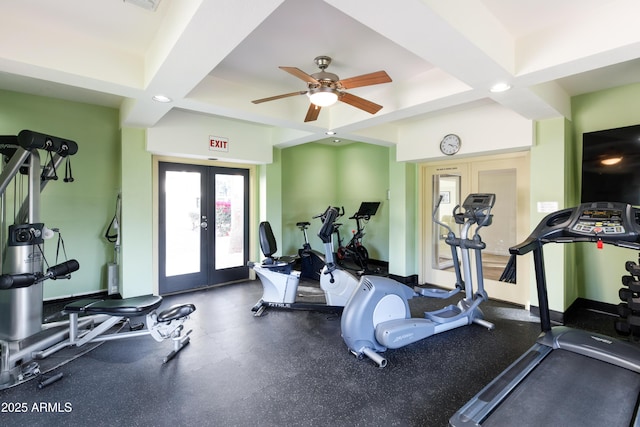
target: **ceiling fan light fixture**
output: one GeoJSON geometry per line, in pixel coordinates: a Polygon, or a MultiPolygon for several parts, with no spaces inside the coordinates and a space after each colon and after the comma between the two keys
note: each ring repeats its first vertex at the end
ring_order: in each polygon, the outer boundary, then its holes
{"type": "Polygon", "coordinates": [[[334,89],[330,87],[319,87],[314,89],[310,89],[307,94],[310,100],[310,102],[319,107],[328,107],[336,103],[338,99],[338,92],[334,89]]]}

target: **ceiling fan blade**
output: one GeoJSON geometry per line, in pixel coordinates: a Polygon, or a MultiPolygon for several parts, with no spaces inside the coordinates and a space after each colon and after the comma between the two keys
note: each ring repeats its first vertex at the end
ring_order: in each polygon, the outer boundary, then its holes
{"type": "Polygon", "coordinates": [[[343,88],[348,89],[365,86],[391,82],[392,80],[385,71],[379,71],[377,72],[371,73],[350,78],[344,79],[339,81],[343,88]]]}
{"type": "Polygon", "coordinates": [[[264,102],[272,101],[275,100],[279,99],[293,96],[306,94],[308,92],[306,91],[299,91],[295,92],[273,96],[271,97],[254,100],[253,99],[252,103],[257,104],[264,102]]]}
{"type": "Polygon", "coordinates": [[[340,95],[339,100],[341,101],[372,114],[376,113],[383,108],[382,106],[357,96],[344,92],[340,95]]]}
{"type": "Polygon", "coordinates": [[[320,82],[310,75],[295,67],[288,67],[280,66],[279,68],[291,74],[308,83],[319,84],[320,84],[320,82]]]}
{"type": "Polygon", "coordinates": [[[310,105],[305,118],[303,122],[315,121],[318,117],[321,107],[317,106],[314,104],[310,103],[310,105]]]}

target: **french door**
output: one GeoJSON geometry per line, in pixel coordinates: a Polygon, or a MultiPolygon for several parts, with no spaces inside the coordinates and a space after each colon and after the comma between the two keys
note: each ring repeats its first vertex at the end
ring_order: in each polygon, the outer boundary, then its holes
{"type": "Polygon", "coordinates": [[[159,291],[161,295],[249,278],[249,270],[247,266],[249,247],[249,171],[245,169],[228,168],[199,165],[159,162],[159,291]]]}
{"type": "Polygon", "coordinates": [[[482,239],[487,245],[482,254],[484,284],[490,297],[523,305],[529,307],[529,257],[517,257],[516,280],[509,283],[499,280],[509,261],[509,247],[523,241],[530,233],[529,216],[529,178],[528,157],[523,152],[509,155],[445,162],[424,167],[422,178],[422,253],[424,257],[422,264],[423,279],[427,282],[447,287],[455,282],[451,249],[445,243],[446,231],[434,223],[432,216],[437,202],[440,201],[440,208],[436,214],[439,221],[448,224],[459,235],[459,228],[453,219],[452,211],[455,206],[462,203],[465,197],[470,193],[496,193],[496,203],[492,210],[493,220],[491,226],[485,227],[481,230],[482,239]]]}

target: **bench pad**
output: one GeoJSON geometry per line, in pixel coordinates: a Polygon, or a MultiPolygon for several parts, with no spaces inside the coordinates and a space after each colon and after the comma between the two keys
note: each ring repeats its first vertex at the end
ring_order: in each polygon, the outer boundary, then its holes
{"type": "Polygon", "coordinates": [[[71,303],[65,306],[65,312],[82,312],[90,314],[104,314],[117,316],[132,315],[143,315],[159,307],[163,301],[161,296],[148,295],[121,299],[91,300],[82,300],[71,303]]]}

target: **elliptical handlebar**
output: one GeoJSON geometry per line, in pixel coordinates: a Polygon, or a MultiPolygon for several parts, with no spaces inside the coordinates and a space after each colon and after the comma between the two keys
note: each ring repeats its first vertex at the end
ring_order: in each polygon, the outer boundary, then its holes
{"type": "Polygon", "coordinates": [[[455,246],[464,246],[473,249],[483,249],[484,245],[478,233],[480,228],[491,225],[492,217],[491,210],[495,203],[495,194],[489,193],[471,193],[467,197],[461,205],[456,205],[453,210],[452,214],[456,224],[463,225],[462,236],[459,238],[455,237],[455,233],[449,225],[442,222],[438,219],[437,215],[442,199],[441,195],[433,212],[433,221],[447,230],[448,234],[446,241],[449,244],[455,246]],[[477,224],[472,240],[465,237],[473,224],[477,224]]]}
{"type": "MultiPolygon", "coordinates": [[[[437,214],[441,203],[443,198],[442,194],[440,196],[433,212],[432,217],[433,221],[437,224],[443,227],[448,230],[449,233],[453,233],[453,231],[450,226],[442,222],[437,218],[437,214]]],[[[459,205],[455,207],[458,209],[459,205]]],[[[455,208],[454,211],[455,213],[455,208]]]]}

